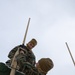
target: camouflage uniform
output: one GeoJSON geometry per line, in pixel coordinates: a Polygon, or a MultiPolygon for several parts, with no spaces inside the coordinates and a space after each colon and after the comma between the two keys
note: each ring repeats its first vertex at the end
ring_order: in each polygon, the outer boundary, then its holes
{"type": "Polygon", "coordinates": [[[31,65],[30,63],[24,63],[24,68],[23,73],[24,71],[25,75],[46,75],[48,72],[49,71],[54,67],[54,65],[53,61],[49,58],[41,58],[36,65],[36,67],[31,65]]]}
{"type": "MultiPolygon", "coordinates": [[[[25,66],[24,73],[17,71],[16,71],[15,75],[43,75],[43,74],[38,72],[38,70],[34,67],[30,65],[25,63],[24,68],[25,66]]],[[[5,64],[0,62],[0,75],[10,75],[10,73],[11,69],[5,65],[5,64]]]]}
{"type": "Polygon", "coordinates": [[[23,73],[25,73],[25,75],[46,75],[43,73],[38,71],[38,69],[34,66],[33,66],[29,63],[25,63],[24,66],[23,73]]]}
{"type": "Polygon", "coordinates": [[[25,45],[20,45],[18,46],[17,46],[10,51],[8,55],[8,56],[11,60],[7,61],[6,64],[10,66],[11,64],[11,62],[13,57],[15,53],[18,49],[20,47],[24,49],[24,54],[18,54],[16,57],[17,62],[20,67],[20,71],[22,71],[24,63],[28,62],[34,66],[35,64],[35,56],[32,51],[28,49],[25,45]]]}

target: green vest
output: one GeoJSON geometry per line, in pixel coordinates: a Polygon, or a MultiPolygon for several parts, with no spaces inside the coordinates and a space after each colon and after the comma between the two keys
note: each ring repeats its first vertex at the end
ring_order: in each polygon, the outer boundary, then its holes
{"type": "MultiPolygon", "coordinates": [[[[7,67],[4,63],[0,62],[0,75],[10,75],[10,73],[11,69],[7,67]]],[[[15,75],[25,75],[21,73],[16,71],[15,75]]]]}

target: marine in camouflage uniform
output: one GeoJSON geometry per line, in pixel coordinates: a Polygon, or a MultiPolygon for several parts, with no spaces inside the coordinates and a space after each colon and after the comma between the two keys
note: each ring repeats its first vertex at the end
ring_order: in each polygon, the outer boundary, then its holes
{"type": "Polygon", "coordinates": [[[35,66],[31,66],[33,65],[26,63],[28,64],[24,64],[24,68],[25,67],[23,71],[25,74],[26,75],[45,75],[49,72],[47,71],[50,71],[54,66],[52,59],[48,58],[43,58],[39,60],[37,64],[36,62],[36,68],[35,66]]]}
{"type": "Polygon", "coordinates": [[[18,49],[19,47],[19,53],[16,57],[17,63],[18,64],[17,68],[19,71],[23,71],[24,65],[25,63],[29,63],[33,66],[35,66],[35,63],[36,61],[34,53],[32,52],[32,48],[36,46],[37,45],[37,41],[34,39],[33,39],[27,43],[25,47],[25,45],[19,45],[14,48],[9,52],[8,57],[12,60],[9,60],[5,63],[9,66],[10,66],[14,55],[15,53],[18,49]]]}

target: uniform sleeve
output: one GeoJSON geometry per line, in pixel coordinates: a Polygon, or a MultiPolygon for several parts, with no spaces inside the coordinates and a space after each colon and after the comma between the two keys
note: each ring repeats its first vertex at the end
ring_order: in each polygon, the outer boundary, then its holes
{"type": "Polygon", "coordinates": [[[26,74],[24,75],[40,75],[40,74],[37,69],[36,67],[31,64],[26,62],[24,65],[24,71],[22,71],[26,74]]]}
{"type": "Polygon", "coordinates": [[[35,61],[35,56],[32,51],[29,51],[28,54],[27,58],[29,59],[27,59],[29,63],[30,62],[33,66],[35,66],[36,60],[35,61]]]}
{"type": "Polygon", "coordinates": [[[8,55],[9,58],[12,59],[19,46],[17,46],[11,50],[8,55]]]}
{"type": "Polygon", "coordinates": [[[20,65],[24,65],[24,64],[26,61],[26,55],[21,53],[22,54],[18,54],[16,57],[17,63],[22,64],[20,65]]]}

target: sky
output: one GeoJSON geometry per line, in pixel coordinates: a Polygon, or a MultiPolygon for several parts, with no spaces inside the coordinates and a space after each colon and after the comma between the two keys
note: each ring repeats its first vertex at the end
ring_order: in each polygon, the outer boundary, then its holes
{"type": "Polygon", "coordinates": [[[36,63],[39,59],[44,58],[50,58],[52,59],[54,64],[54,68],[47,73],[47,75],[75,75],[75,67],[73,63],[67,48],[65,42],[67,42],[71,52],[74,59],[75,61],[75,0],[0,0],[0,62],[2,62],[4,63],[9,59],[8,56],[9,51],[16,46],[22,44],[26,28],[28,21],[29,18],[31,18],[26,38],[25,44],[31,40],[33,38],[35,38],[38,42],[37,46],[34,49],[33,47],[33,51],[36,57],[36,63]]]}

